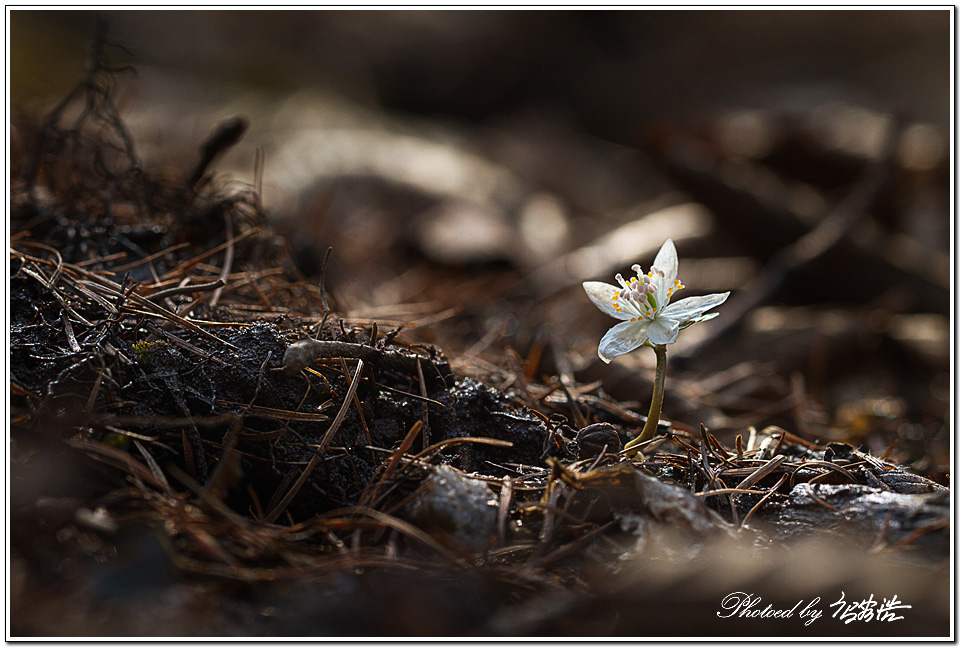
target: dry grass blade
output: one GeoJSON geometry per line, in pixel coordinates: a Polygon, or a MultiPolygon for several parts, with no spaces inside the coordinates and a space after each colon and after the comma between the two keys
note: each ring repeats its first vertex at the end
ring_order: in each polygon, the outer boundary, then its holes
{"type": "MultiPolygon", "coordinates": [[[[189,424],[193,424],[198,427],[214,427],[234,421],[238,414],[229,414],[193,417],[148,416],[102,414],[91,421],[105,425],[150,425],[163,428],[177,428],[189,424]]],[[[136,437],[140,437],[128,432],[121,432],[116,433],[123,433],[136,437]]],[[[152,439],[145,436],[141,438],[152,439]]]]}
{"type": "Polygon", "coordinates": [[[95,302],[106,310],[111,315],[115,315],[119,312],[115,305],[111,303],[88,287],[89,281],[79,280],[73,283],[73,286],[79,293],[95,302]]]}
{"type": "MultiPolygon", "coordinates": [[[[525,502],[519,506],[521,510],[525,511],[534,510],[542,510],[546,516],[551,514],[551,521],[555,526],[556,516],[567,521],[572,525],[580,525],[585,522],[583,517],[572,514],[566,509],[569,506],[562,506],[554,504],[535,501],[525,502]]],[[[550,535],[541,540],[547,543],[552,537],[554,528],[550,528],[550,535]]],[[[570,498],[565,500],[569,502],[570,498]]]]}
{"type": "Polygon", "coordinates": [[[134,444],[145,460],[151,472],[159,483],[161,483],[165,492],[172,497],[175,493],[153,456],[149,452],[138,439],[133,439],[134,444]]]}
{"type": "Polygon", "coordinates": [[[257,417],[267,419],[272,419],[307,422],[320,422],[330,419],[326,414],[283,410],[255,405],[249,405],[220,399],[214,401],[219,406],[241,409],[241,413],[238,415],[257,417]]]}
{"type": "Polygon", "coordinates": [[[154,334],[165,339],[178,346],[196,355],[205,359],[210,360],[223,366],[230,366],[227,363],[186,341],[162,329],[147,320],[143,326],[154,334]]]}
{"type": "Polygon", "coordinates": [[[461,437],[457,438],[452,438],[441,441],[416,454],[414,458],[421,458],[441,449],[451,446],[464,443],[474,443],[506,448],[513,447],[514,444],[510,441],[498,439],[482,437],[461,437]]]}
{"type": "Polygon", "coordinates": [[[261,225],[253,228],[193,258],[167,273],[161,278],[165,280],[172,278],[181,277],[185,275],[197,265],[234,244],[246,238],[259,233],[265,228],[261,225]]]}
{"type": "Polygon", "coordinates": [[[456,306],[446,310],[414,320],[406,322],[398,322],[405,327],[411,330],[431,325],[452,317],[460,313],[463,308],[462,306],[456,306]]]}
{"type": "MultiPolygon", "coordinates": [[[[399,395],[436,406],[444,409],[448,407],[439,401],[416,394],[382,384],[378,383],[377,388],[399,395]]],[[[312,372],[312,369],[304,369],[307,370],[312,372]]]]}
{"type": "Polygon", "coordinates": [[[66,444],[85,453],[91,454],[93,458],[114,466],[151,485],[160,490],[164,490],[170,486],[163,480],[159,480],[151,471],[128,454],[111,446],[91,440],[67,439],[66,444]]]}
{"type": "Polygon", "coordinates": [[[172,296],[217,290],[221,288],[225,285],[225,280],[221,278],[208,283],[179,285],[174,287],[156,291],[148,295],[147,298],[153,300],[158,300],[172,296]]]}
{"type": "Polygon", "coordinates": [[[428,534],[407,522],[374,509],[358,506],[343,510],[343,512],[368,516],[380,524],[394,529],[401,533],[418,541],[459,566],[467,567],[468,565],[464,558],[441,544],[428,534]]]}
{"type": "Polygon", "coordinates": [[[694,493],[694,496],[701,498],[722,495],[727,495],[734,494],[738,495],[743,494],[760,494],[764,492],[755,490],[734,488],[720,488],[717,489],[694,493]]]}
{"type": "Polygon", "coordinates": [[[779,468],[781,464],[787,460],[786,456],[781,454],[773,457],[763,465],[741,481],[736,487],[738,489],[748,489],[766,476],[772,473],[779,468]]]}
{"type": "Polygon", "coordinates": [[[207,489],[175,465],[169,465],[169,473],[183,484],[195,495],[199,498],[203,508],[208,512],[215,512],[233,524],[233,532],[238,533],[250,525],[249,520],[234,511],[222,501],[213,496],[207,489]]]}
{"type": "MultiPolygon", "coordinates": [[[[705,426],[701,423],[700,428],[701,439],[700,448],[701,458],[704,470],[708,477],[708,481],[705,487],[705,491],[712,489],[717,489],[713,485],[719,481],[719,479],[711,467],[708,460],[708,451],[710,451],[710,436],[705,426]]],[[[739,525],[739,521],[738,514],[734,500],[733,495],[727,495],[727,499],[731,514],[735,524],[739,525]]]]}
{"type": "Polygon", "coordinates": [[[708,448],[707,433],[705,427],[701,424],[700,428],[701,434],[701,442],[699,446],[699,453],[701,457],[701,462],[702,468],[707,477],[708,481],[705,485],[705,491],[711,489],[718,480],[716,475],[710,464],[708,457],[708,448]]]}
{"type": "Polygon", "coordinates": [[[76,312],[62,295],[60,287],[54,285],[39,272],[27,267],[23,267],[21,271],[35,280],[48,289],[61,306],[71,317],[87,326],[91,327],[94,325],[76,312]]]}
{"type": "Polygon", "coordinates": [[[128,256],[127,252],[120,252],[113,254],[94,258],[75,263],[79,267],[88,267],[96,265],[104,265],[113,261],[122,260],[128,256]]]}
{"type": "Polygon", "coordinates": [[[64,264],[60,252],[54,248],[42,243],[31,240],[24,240],[17,243],[21,245],[38,249],[48,252],[56,258],[55,262],[46,261],[54,266],[54,271],[49,281],[49,287],[57,284],[64,268],[64,264]]]}
{"type": "MultiPolygon", "coordinates": [[[[526,563],[526,567],[532,567],[538,562],[552,538],[555,530],[557,515],[564,516],[568,514],[557,505],[561,495],[566,489],[566,484],[552,476],[546,491],[546,502],[532,502],[528,505],[521,506],[525,509],[528,507],[541,508],[544,512],[543,524],[540,531],[537,544],[526,563]]],[[[576,523],[581,520],[570,520],[576,523]]]]}
{"type": "Polygon", "coordinates": [[[422,448],[425,449],[430,445],[430,433],[427,400],[427,389],[422,367],[422,363],[418,358],[417,365],[417,372],[421,396],[421,412],[423,425],[422,442],[422,448]]]}
{"type": "Polygon", "coordinates": [[[538,559],[536,565],[541,568],[549,566],[571,555],[588,544],[595,538],[599,536],[616,525],[618,521],[612,520],[589,531],[569,544],[562,547],[553,552],[538,559]]]}
{"type": "Polygon", "coordinates": [[[811,498],[818,504],[822,506],[835,512],[838,511],[838,508],[822,498],[818,495],[816,493],[812,488],[808,488],[805,493],[807,495],[811,498]]]}
{"type": "Polygon", "coordinates": [[[223,292],[223,287],[226,283],[231,271],[234,260],[235,248],[235,241],[233,237],[233,217],[228,209],[224,214],[226,233],[228,240],[228,246],[225,253],[223,267],[218,281],[220,284],[216,289],[209,302],[211,308],[216,306],[223,292]]]}
{"type": "Polygon", "coordinates": [[[949,528],[951,524],[950,519],[938,519],[917,529],[896,544],[896,548],[903,548],[911,544],[924,535],[937,530],[949,528]]]}
{"type": "Polygon", "coordinates": [[[217,542],[216,538],[196,524],[182,524],[178,527],[182,532],[195,542],[196,548],[203,554],[209,558],[223,563],[232,568],[236,568],[240,566],[240,562],[217,542]]]}
{"type": "Polygon", "coordinates": [[[566,396],[568,405],[570,409],[578,429],[584,428],[588,424],[582,413],[578,402],[573,395],[573,387],[574,383],[572,366],[568,356],[566,347],[562,343],[560,337],[555,334],[551,336],[551,346],[558,369],[560,382],[563,391],[566,396]]]}
{"type": "Polygon", "coordinates": [[[340,410],[321,440],[316,451],[300,476],[290,489],[273,509],[267,513],[265,521],[272,524],[286,508],[302,487],[319,462],[325,450],[342,423],[352,403],[364,365],[363,359],[358,359],[357,366],[349,387],[342,404],[340,410]]]}
{"type": "MultiPolygon", "coordinates": [[[[391,485],[388,489],[381,491],[380,487],[386,484],[389,477],[395,478],[405,471],[407,467],[414,465],[429,467],[429,463],[424,460],[446,447],[464,443],[472,443],[503,447],[512,447],[514,443],[497,439],[477,437],[465,437],[449,439],[435,444],[413,456],[406,455],[415,439],[419,424],[419,420],[410,430],[399,448],[391,453],[391,464],[380,478],[368,485],[365,489],[359,500],[364,505],[374,506],[382,500],[397,487],[399,481],[391,485]],[[398,468],[393,463],[394,459],[398,462],[404,461],[403,465],[398,468]],[[372,491],[377,495],[376,499],[368,493],[372,491]]],[[[367,447],[374,451],[386,451],[381,448],[367,447]]]]}
{"type": "Polygon", "coordinates": [[[826,461],[806,461],[796,467],[791,475],[790,482],[791,488],[795,485],[797,473],[805,469],[825,468],[834,472],[842,475],[853,484],[857,484],[860,482],[854,474],[848,470],[836,464],[826,461]]]}
{"type": "Polygon", "coordinates": [[[236,346],[221,339],[180,316],[156,304],[149,300],[134,293],[130,293],[128,298],[172,322],[228,347],[234,350],[238,350],[236,346]]]}
{"type": "Polygon", "coordinates": [[[68,342],[71,351],[75,353],[80,352],[81,348],[77,342],[72,325],[69,319],[66,315],[62,315],[61,319],[68,342]]]}
{"type": "MultiPolygon", "coordinates": [[[[181,431],[181,439],[184,461],[189,472],[196,477],[197,470],[195,457],[190,435],[185,426],[181,431]]],[[[197,446],[202,450],[202,441],[200,441],[197,446]]],[[[200,437],[193,428],[194,436],[200,437]]]]}
{"type": "MultiPolygon", "coordinates": [[[[157,259],[189,246],[189,243],[183,242],[146,256],[136,261],[120,266],[114,267],[111,273],[120,273],[151,262],[157,259]]],[[[110,259],[104,258],[99,260],[104,261],[110,259]]]]}
{"type": "Polygon", "coordinates": [[[222,453],[210,478],[204,486],[204,493],[221,501],[225,495],[240,479],[242,472],[239,457],[239,453],[236,448],[240,433],[243,427],[242,420],[237,419],[230,428],[224,440],[222,453]]]}
{"type": "Polygon", "coordinates": [[[368,486],[369,496],[366,490],[359,500],[366,505],[371,505],[376,501],[380,488],[393,474],[402,458],[412,445],[415,438],[422,428],[422,422],[418,421],[413,424],[398,448],[391,455],[391,457],[381,476],[376,482],[372,482],[372,487],[368,486]]]}
{"type": "Polygon", "coordinates": [[[718,439],[712,434],[708,434],[708,439],[710,443],[712,453],[722,461],[726,463],[730,461],[731,456],[722,445],[718,439]]]}
{"type": "Polygon", "coordinates": [[[745,517],[740,525],[741,529],[745,528],[748,522],[752,517],[763,505],[769,498],[773,496],[786,481],[790,476],[785,472],[781,477],[777,484],[772,487],[751,509],[745,517]]]}
{"type": "Polygon", "coordinates": [[[503,486],[501,487],[497,513],[497,523],[498,537],[502,546],[507,546],[507,537],[506,533],[509,510],[513,496],[513,479],[507,476],[503,482],[503,486]]]}
{"type": "MultiPolygon", "coordinates": [[[[372,440],[363,410],[363,408],[359,398],[354,391],[352,396],[354,407],[359,418],[367,445],[372,445],[372,440]]],[[[349,371],[345,359],[341,357],[340,362],[344,372],[344,375],[349,375],[349,371]]]]}
{"type": "Polygon", "coordinates": [[[154,316],[159,316],[165,319],[237,351],[236,346],[221,339],[180,316],[131,291],[125,292],[118,285],[80,268],[75,268],[90,280],[88,285],[108,295],[119,298],[127,298],[151,311],[154,316]]]}

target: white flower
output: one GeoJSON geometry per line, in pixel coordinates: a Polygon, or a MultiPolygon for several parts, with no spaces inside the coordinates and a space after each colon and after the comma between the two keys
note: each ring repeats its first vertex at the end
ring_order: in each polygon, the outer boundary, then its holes
{"type": "Polygon", "coordinates": [[[678,258],[672,239],[668,239],[660,249],[649,272],[644,274],[639,264],[631,266],[637,275],[626,282],[619,273],[616,277],[619,287],[596,281],[583,282],[583,286],[590,300],[605,313],[623,321],[610,329],[600,341],[598,353],[602,360],[609,363],[613,358],[636,349],[648,340],[655,345],[671,344],[676,341],[680,330],[698,322],[712,319],[717,313],[703,315],[706,311],[723,303],[729,297],[729,292],[686,298],[671,304],[672,295],[685,287],[677,278],[678,258]]]}

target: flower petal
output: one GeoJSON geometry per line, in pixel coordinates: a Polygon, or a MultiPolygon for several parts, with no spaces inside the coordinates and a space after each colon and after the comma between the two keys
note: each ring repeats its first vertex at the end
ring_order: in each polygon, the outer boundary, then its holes
{"type": "Polygon", "coordinates": [[[721,293],[699,296],[688,297],[670,304],[663,312],[663,314],[680,321],[685,321],[693,319],[702,314],[708,310],[721,304],[727,299],[730,292],[721,293]]]}
{"type": "Polygon", "coordinates": [[[680,327],[681,330],[685,329],[693,324],[702,322],[707,321],[719,316],[719,313],[710,313],[708,314],[700,315],[692,319],[686,320],[681,322],[680,327]]]}
{"type": "Polygon", "coordinates": [[[588,297],[594,304],[597,307],[605,313],[617,319],[629,319],[632,315],[623,311],[617,312],[617,301],[612,298],[617,294],[622,292],[622,288],[596,281],[589,281],[582,284],[585,291],[588,297]]]}
{"type": "Polygon", "coordinates": [[[617,356],[630,352],[643,344],[647,339],[646,331],[650,325],[649,320],[639,322],[624,322],[616,325],[609,330],[600,341],[598,351],[599,356],[604,362],[608,363],[617,356]]]}
{"type": "Polygon", "coordinates": [[[647,331],[651,343],[658,345],[663,345],[675,343],[679,335],[680,322],[670,317],[661,315],[656,317],[651,323],[647,331]]]}
{"type": "Polygon", "coordinates": [[[671,286],[676,278],[678,270],[678,259],[676,249],[672,239],[667,239],[659,251],[652,266],[663,272],[664,276],[662,278],[663,285],[671,286]]]}
{"type": "Polygon", "coordinates": [[[652,268],[664,273],[661,277],[659,272],[653,272],[653,287],[657,289],[652,295],[657,298],[657,303],[661,308],[671,301],[666,292],[673,286],[673,282],[677,277],[677,269],[679,262],[677,258],[677,249],[673,244],[673,238],[668,238],[661,248],[653,262],[652,268]]]}

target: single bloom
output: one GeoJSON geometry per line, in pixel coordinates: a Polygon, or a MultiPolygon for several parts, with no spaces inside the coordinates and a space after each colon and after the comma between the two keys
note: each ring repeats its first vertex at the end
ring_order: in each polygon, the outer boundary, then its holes
{"type": "Polygon", "coordinates": [[[617,286],[595,281],[584,282],[583,286],[589,298],[599,309],[622,322],[612,327],[600,341],[598,352],[601,359],[608,363],[617,356],[630,352],[648,341],[656,346],[675,343],[680,330],[695,323],[712,319],[718,313],[703,314],[708,310],[722,304],[729,296],[729,292],[690,297],[670,303],[674,294],[685,287],[677,278],[678,258],[672,239],[668,239],[660,249],[649,272],[644,274],[639,264],[631,266],[636,275],[626,282],[620,274],[616,275],[617,286]]]}

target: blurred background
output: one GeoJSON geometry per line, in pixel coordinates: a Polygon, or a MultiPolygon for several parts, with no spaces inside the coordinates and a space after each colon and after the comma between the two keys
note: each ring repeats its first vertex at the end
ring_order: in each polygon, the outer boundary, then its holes
{"type": "Polygon", "coordinates": [[[889,456],[945,484],[949,458],[950,159],[950,11],[892,11],[36,11],[12,10],[10,14],[10,96],[14,155],[25,139],[17,136],[79,82],[98,18],[108,18],[110,35],[127,48],[114,56],[137,71],[120,77],[117,100],[147,170],[160,177],[186,177],[197,162],[201,145],[222,120],[244,114],[251,124],[244,138],[215,164],[222,181],[259,183],[269,223],[287,236],[300,272],[317,281],[325,249],[334,248],[324,282],[340,312],[354,320],[403,325],[411,339],[441,345],[460,371],[496,379],[498,369],[521,366],[527,379],[548,381],[562,371],[644,414],[651,389],[654,353],[636,352],[605,366],[596,358],[596,342],[613,322],[586,301],[580,281],[611,279],[637,261],[646,268],[665,239],[672,236],[680,253],[680,275],[690,295],[731,290],[718,319],[686,331],[672,351],[664,416],[688,427],[703,422],[727,442],[751,426],[779,425],[809,440],[850,442],[889,456]],[[265,155],[262,178],[254,172],[258,149],[265,155]]]}

